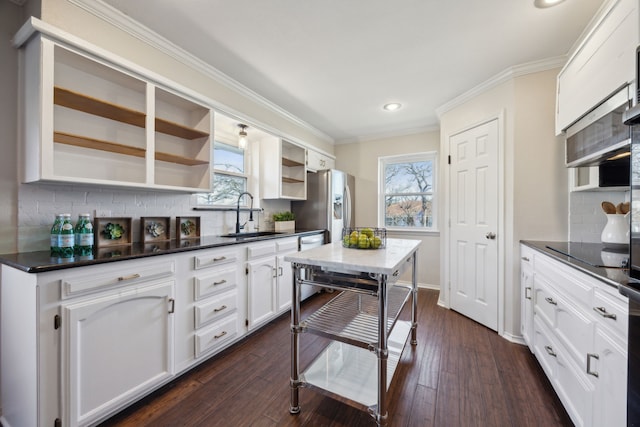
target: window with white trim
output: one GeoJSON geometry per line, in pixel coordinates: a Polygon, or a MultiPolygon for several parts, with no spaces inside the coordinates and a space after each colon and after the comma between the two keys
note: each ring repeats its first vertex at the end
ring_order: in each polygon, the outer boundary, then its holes
{"type": "MultiPolygon", "coordinates": [[[[197,194],[197,203],[201,205],[224,206],[234,206],[237,204],[238,196],[247,189],[246,161],[245,151],[241,148],[216,141],[214,144],[214,153],[212,193],[197,194]]],[[[246,202],[240,204],[246,207],[246,202]]]]}
{"type": "Polygon", "coordinates": [[[437,152],[426,152],[395,156],[379,157],[379,226],[392,230],[410,230],[435,231],[437,222],[435,204],[436,200],[437,152]]]}

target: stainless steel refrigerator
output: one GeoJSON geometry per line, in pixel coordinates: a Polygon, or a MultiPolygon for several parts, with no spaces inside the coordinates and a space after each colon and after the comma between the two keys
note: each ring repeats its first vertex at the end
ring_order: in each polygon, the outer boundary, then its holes
{"type": "Polygon", "coordinates": [[[354,209],[355,195],[355,177],[338,170],[330,169],[307,174],[307,201],[292,201],[292,211],[295,215],[296,227],[300,229],[322,229],[327,230],[326,243],[341,240],[343,227],[354,227],[355,219],[354,209]]]}

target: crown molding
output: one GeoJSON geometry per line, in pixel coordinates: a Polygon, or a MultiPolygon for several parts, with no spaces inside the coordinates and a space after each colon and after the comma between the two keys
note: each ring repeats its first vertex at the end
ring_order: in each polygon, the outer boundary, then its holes
{"type": "Polygon", "coordinates": [[[479,95],[499,85],[518,77],[530,74],[563,67],[567,60],[567,55],[562,55],[542,60],[531,62],[511,67],[495,75],[486,81],[454,98],[436,109],[437,116],[440,120],[443,114],[465,103],[479,95]]]}
{"type": "Polygon", "coordinates": [[[140,40],[183,64],[200,72],[263,107],[308,131],[322,140],[333,144],[335,139],[260,95],[209,64],[163,37],[116,9],[100,0],[66,0],[69,2],[130,35],[140,40]]]}
{"type": "Polygon", "coordinates": [[[339,139],[335,141],[335,145],[341,145],[353,143],[359,143],[379,140],[418,134],[421,133],[432,132],[436,132],[440,130],[439,124],[432,125],[429,125],[408,129],[384,132],[366,135],[364,136],[351,138],[339,139]]]}

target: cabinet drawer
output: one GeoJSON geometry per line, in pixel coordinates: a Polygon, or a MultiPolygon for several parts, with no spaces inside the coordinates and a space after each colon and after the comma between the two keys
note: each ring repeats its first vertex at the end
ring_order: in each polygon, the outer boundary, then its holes
{"type": "Polygon", "coordinates": [[[195,314],[195,328],[197,329],[205,325],[235,312],[237,308],[237,294],[235,290],[231,291],[218,296],[196,304],[194,308],[195,314]]]}
{"type": "Polygon", "coordinates": [[[275,242],[271,241],[271,242],[252,245],[248,246],[247,251],[247,256],[249,260],[273,255],[275,256],[276,252],[276,246],[275,242]]]}
{"type": "Polygon", "coordinates": [[[535,314],[546,322],[548,326],[552,328],[556,326],[556,311],[555,309],[558,301],[558,297],[550,288],[546,281],[539,276],[535,276],[534,281],[534,308],[535,314]]]}
{"type": "Polygon", "coordinates": [[[593,393],[593,387],[586,376],[568,355],[566,348],[555,339],[553,334],[545,324],[536,318],[534,322],[534,353],[575,425],[580,426],[585,425],[585,416],[591,412],[591,405],[593,393]]]}
{"type": "Polygon", "coordinates": [[[237,318],[237,314],[225,318],[219,322],[212,325],[200,331],[196,332],[195,339],[195,357],[199,357],[208,352],[221,347],[234,339],[237,335],[238,331],[237,318]]]}
{"type": "Polygon", "coordinates": [[[546,278],[548,283],[554,284],[553,290],[575,303],[590,308],[593,296],[593,288],[599,286],[599,281],[573,268],[552,259],[547,256],[536,256],[535,261],[535,267],[536,277],[543,276],[546,278]]]}
{"type": "Polygon", "coordinates": [[[521,244],[520,248],[521,264],[522,266],[527,265],[532,268],[534,264],[534,258],[535,250],[527,246],[521,244]]]}
{"type": "Polygon", "coordinates": [[[278,253],[282,253],[297,252],[298,250],[298,238],[280,239],[276,240],[276,249],[278,253]]]}
{"type": "Polygon", "coordinates": [[[626,340],[628,336],[628,301],[625,301],[621,298],[607,294],[606,292],[600,289],[596,289],[594,296],[594,304],[593,309],[598,319],[599,325],[604,325],[611,328],[622,335],[626,340]]]}
{"type": "Polygon", "coordinates": [[[196,255],[194,258],[194,268],[197,270],[201,269],[214,267],[220,265],[226,265],[231,264],[236,262],[238,258],[236,252],[232,250],[227,250],[225,251],[215,251],[204,253],[206,254],[196,255]]]}
{"type": "Polygon", "coordinates": [[[70,275],[62,279],[62,299],[71,298],[80,295],[89,294],[107,289],[140,283],[155,279],[172,276],[175,271],[175,263],[173,259],[162,262],[137,262],[135,266],[125,266],[124,263],[113,264],[108,268],[100,266],[77,275],[70,275]]]}
{"type": "Polygon", "coordinates": [[[214,294],[237,286],[237,268],[231,268],[229,269],[225,269],[210,275],[198,277],[195,277],[194,282],[194,300],[200,300],[214,294]]]}

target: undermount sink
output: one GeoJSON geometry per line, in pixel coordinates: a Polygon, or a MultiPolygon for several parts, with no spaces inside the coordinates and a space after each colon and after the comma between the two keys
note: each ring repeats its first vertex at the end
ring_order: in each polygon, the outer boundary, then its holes
{"type": "Polygon", "coordinates": [[[221,237],[244,238],[250,238],[257,237],[270,236],[280,234],[282,234],[274,231],[261,231],[257,232],[237,233],[232,233],[219,236],[221,237]]]}

